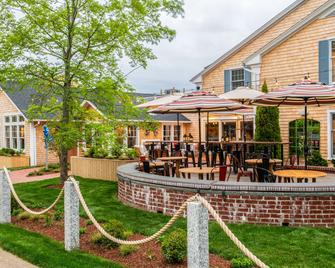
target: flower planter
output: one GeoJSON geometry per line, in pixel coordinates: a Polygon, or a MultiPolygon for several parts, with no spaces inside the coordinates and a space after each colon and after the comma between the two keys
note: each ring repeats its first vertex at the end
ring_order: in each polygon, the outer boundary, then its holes
{"type": "Polygon", "coordinates": [[[86,178],[95,179],[107,180],[112,181],[117,181],[117,168],[120,166],[128,163],[137,162],[136,160],[122,160],[104,159],[92,158],[72,156],[71,159],[71,175],[78,176],[86,178]]]}
{"type": "Polygon", "coordinates": [[[4,167],[9,168],[26,167],[30,165],[30,160],[29,156],[26,156],[23,155],[19,156],[0,156],[0,168],[4,167]]]}

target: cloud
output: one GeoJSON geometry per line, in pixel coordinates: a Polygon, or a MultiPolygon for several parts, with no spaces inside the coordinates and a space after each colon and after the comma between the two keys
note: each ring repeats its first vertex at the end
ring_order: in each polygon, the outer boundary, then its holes
{"type": "MultiPolygon", "coordinates": [[[[163,19],[166,24],[177,31],[177,37],[171,42],[163,41],[153,49],[158,59],[150,62],[147,70],[139,69],[131,74],[128,79],[138,92],[158,92],[162,89],[166,89],[174,87],[191,89],[195,87],[189,81],[192,77],[239,42],[265,23],[294,1],[292,0],[240,0],[236,1],[226,0],[185,0],[185,17],[176,19],[166,18],[163,19]]],[[[124,67],[125,74],[131,69],[124,67]]]]}

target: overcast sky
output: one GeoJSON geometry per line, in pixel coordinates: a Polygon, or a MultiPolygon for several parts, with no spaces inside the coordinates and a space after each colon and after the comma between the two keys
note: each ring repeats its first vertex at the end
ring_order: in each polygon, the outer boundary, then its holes
{"type": "MultiPolygon", "coordinates": [[[[139,69],[128,76],[128,80],[135,88],[137,92],[148,93],[159,93],[161,89],[166,89],[174,87],[181,89],[191,89],[195,86],[189,82],[190,79],[208,65],[269,20],[295,0],[238,0],[234,1],[230,0],[185,0],[185,14],[184,18],[172,19],[165,20],[166,24],[177,31],[177,37],[171,42],[164,41],[153,49],[158,59],[150,62],[147,70],[139,69]]],[[[126,73],[130,70],[124,67],[124,72],[126,73]]]]}

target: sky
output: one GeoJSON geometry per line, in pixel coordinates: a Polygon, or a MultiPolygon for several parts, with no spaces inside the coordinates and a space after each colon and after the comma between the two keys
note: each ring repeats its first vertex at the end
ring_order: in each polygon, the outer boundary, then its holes
{"type": "MultiPolygon", "coordinates": [[[[170,89],[174,87],[178,89],[192,89],[196,87],[189,80],[207,66],[264,24],[293,2],[295,0],[238,0],[234,1],[230,0],[185,0],[184,9],[185,13],[183,18],[174,19],[170,18],[166,18],[162,21],[170,27],[176,30],[177,34],[173,42],[163,41],[153,49],[157,59],[149,62],[147,69],[137,69],[128,76],[128,82],[133,85],[137,92],[146,93],[159,93],[161,89],[170,89]]],[[[129,67],[124,66],[123,70],[126,74],[131,70],[129,67]]]]}

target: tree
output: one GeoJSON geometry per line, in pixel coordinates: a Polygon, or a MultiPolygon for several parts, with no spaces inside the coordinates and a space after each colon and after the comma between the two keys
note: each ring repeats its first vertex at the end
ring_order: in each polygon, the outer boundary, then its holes
{"type": "Polygon", "coordinates": [[[138,115],[139,111],[131,105],[131,88],[126,82],[126,78],[120,68],[120,61],[127,59],[133,68],[146,67],[149,60],[156,59],[151,48],[165,38],[170,41],[175,37],[175,31],[164,25],[160,20],[163,15],[175,17],[183,14],[183,0],[177,0],[21,0],[0,0],[0,18],[2,22],[0,26],[0,78],[2,82],[11,81],[22,85],[34,87],[37,92],[29,113],[51,118],[54,126],[54,134],[60,157],[61,171],[61,177],[64,182],[68,175],[68,150],[72,148],[80,138],[84,112],[80,105],[83,99],[90,100],[102,110],[109,124],[127,121],[131,115],[138,115]]]}
{"type": "MultiPolygon", "coordinates": [[[[279,122],[279,111],[278,107],[257,107],[256,118],[256,122],[255,139],[256,141],[279,142],[281,141],[281,138],[279,122]]],[[[268,87],[266,81],[265,81],[262,87],[262,92],[267,93],[268,93],[268,87]]]]}

